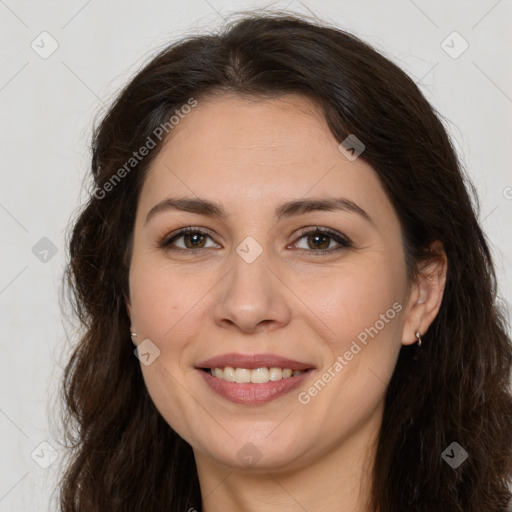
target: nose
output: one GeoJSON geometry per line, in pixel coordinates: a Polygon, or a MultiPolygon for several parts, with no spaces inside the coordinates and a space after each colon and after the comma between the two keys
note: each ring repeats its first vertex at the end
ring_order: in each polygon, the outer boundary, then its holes
{"type": "Polygon", "coordinates": [[[277,276],[277,272],[269,267],[270,261],[264,256],[265,251],[255,261],[248,263],[236,253],[233,258],[234,266],[222,282],[213,310],[214,319],[217,324],[225,328],[237,329],[245,333],[252,333],[262,330],[270,331],[283,326],[290,322],[291,314],[290,307],[285,295],[287,288],[277,276]]]}

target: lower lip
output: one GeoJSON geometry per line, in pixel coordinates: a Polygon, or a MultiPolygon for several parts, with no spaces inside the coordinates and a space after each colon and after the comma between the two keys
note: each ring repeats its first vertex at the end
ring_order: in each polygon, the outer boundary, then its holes
{"type": "Polygon", "coordinates": [[[278,381],[270,381],[266,383],[259,384],[251,383],[237,383],[229,382],[213,376],[202,370],[198,370],[202,375],[207,384],[214,392],[227,399],[235,403],[250,405],[255,405],[268,402],[278,398],[294,390],[302,384],[312,371],[312,370],[305,371],[299,375],[282,379],[278,381]]]}

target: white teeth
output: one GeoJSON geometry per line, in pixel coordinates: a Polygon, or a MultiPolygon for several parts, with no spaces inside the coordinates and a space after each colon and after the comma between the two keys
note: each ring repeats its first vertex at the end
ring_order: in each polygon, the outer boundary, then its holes
{"type": "Polygon", "coordinates": [[[256,369],[252,369],[250,372],[251,376],[250,381],[253,383],[265,383],[269,381],[269,369],[265,368],[258,368],[256,369]]]}
{"type": "Polygon", "coordinates": [[[214,377],[230,382],[243,383],[266,383],[270,381],[276,381],[294,376],[300,375],[304,371],[300,370],[293,370],[289,368],[282,369],[275,367],[268,368],[264,367],[253,369],[227,367],[223,368],[220,368],[215,368],[209,370],[214,377]]]}
{"type": "Polygon", "coordinates": [[[231,367],[227,367],[223,370],[220,368],[216,368],[215,371],[215,377],[217,377],[225,380],[229,382],[235,382],[235,369],[231,367]],[[219,373],[220,375],[216,374],[219,373]]]}
{"type": "Polygon", "coordinates": [[[269,371],[269,380],[272,381],[276,381],[281,380],[283,375],[281,374],[283,373],[281,368],[272,367],[269,371]]]}
{"type": "Polygon", "coordinates": [[[247,383],[251,382],[251,370],[243,368],[236,368],[235,373],[235,382],[240,383],[247,383]]]}

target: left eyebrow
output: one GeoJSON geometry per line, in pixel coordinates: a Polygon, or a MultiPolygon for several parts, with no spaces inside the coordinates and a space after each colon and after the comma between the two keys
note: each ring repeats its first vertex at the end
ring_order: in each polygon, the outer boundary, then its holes
{"type": "Polygon", "coordinates": [[[310,198],[291,201],[283,204],[276,209],[274,216],[279,220],[283,217],[302,214],[314,211],[343,211],[357,214],[373,225],[375,225],[373,221],[366,211],[354,202],[345,198],[310,198]]]}
{"type": "MultiPolygon", "coordinates": [[[[375,225],[370,216],[358,205],[349,199],[343,198],[309,198],[290,201],[283,204],[276,208],[274,216],[278,221],[284,217],[289,217],[295,215],[299,215],[314,211],[343,211],[357,214],[370,223],[370,224],[375,225]]],[[[168,198],[154,206],[149,212],[146,217],[146,224],[155,214],[170,210],[179,210],[202,215],[224,219],[228,217],[228,214],[220,204],[201,198],[168,198]]]]}

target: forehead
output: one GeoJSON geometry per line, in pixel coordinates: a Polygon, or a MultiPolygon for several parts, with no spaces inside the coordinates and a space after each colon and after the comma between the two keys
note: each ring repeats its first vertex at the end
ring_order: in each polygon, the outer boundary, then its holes
{"type": "Polygon", "coordinates": [[[293,160],[293,154],[297,154],[298,161],[311,157],[319,148],[319,143],[336,142],[327,126],[320,107],[305,97],[297,95],[288,95],[277,98],[249,97],[242,97],[231,95],[216,95],[198,101],[197,106],[179,122],[168,137],[163,153],[167,150],[174,154],[181,143],[189,144],[196,140],[204,144],[195,153],[201,156],[217,156],[221,151],[224,156],[230,155],[243,161],[243,153],[260,156],[259,163],[276,164],[279,156],[282,160],[293,160]],[[308,144],[304,145],[304,139],[308,139],[308,144]]]}
{"type": "Polygon", "coordinates": [[[320,107],[307,98],[297,95],[289,95],[276,98],[247,98],[225,95],[198,100],[198,104],[175,125],[159,154],[153,162],[144,183],[141,195],[141,209],[146,211],[156,202],[163,200],[169,195],[179,195],[207,197],[228,205],[226,209],[236,214],[253,207],[259,211],[267,204],[273,207],[284,200],[313,196],[346,196],[365,205],[379,215],[393,213],[374,170],[361,159],[350,161],[338,150],[339,143],[329,129],[320,107]]]}

